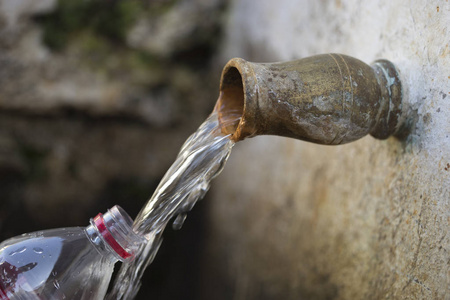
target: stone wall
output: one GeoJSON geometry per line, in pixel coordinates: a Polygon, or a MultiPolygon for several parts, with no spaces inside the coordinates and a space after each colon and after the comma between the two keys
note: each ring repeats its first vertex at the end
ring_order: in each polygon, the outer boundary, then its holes
{"type": "Polygon", "coordinates": [[[377,140],[369,136],[350,144],[339,146],[322,146],[280,137],[256,137],[237,144],[223,173],[215,182],[209,209],[208,246],[205,252],[204,299],[450,299],[450,144],[450,3],[446,1],[371,1],[349,0],[324,1],[264,0],[259,1],[241,0],[232,3],[222,55],[225,59],[237,56],[252,61],[275,61],[290,60],[320,53],[334,52],[348,54],[369,63],[383,57],[394,62],[400,70],[408,90],[406,100],[413,115],[417,115],[411,131],[406,137],[377,140]]]}

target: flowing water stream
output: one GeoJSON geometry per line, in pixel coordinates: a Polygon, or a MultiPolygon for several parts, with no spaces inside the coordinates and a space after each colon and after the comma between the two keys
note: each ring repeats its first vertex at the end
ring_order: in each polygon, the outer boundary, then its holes
{"type": "Polygon", "coordinates": [[[188,138],[182,147],[175,161],[163,178],[151,198],[139,213],[134,222],[134,230],[146,237],[148,241],[137,253],[135,260],[130,263],[123,264],[115,281],[112,291],[108,294],[107,299],[128,300],[135,297],[140,287],[140,280],[146,268],[153,260],[162,241],[162,234],[169,221],[176,216],[173,226],[174,230],[181,228],[187,214],[193,207],[197,201],[203,197],[209,188],[211,180],[221,172],[228,158],[234,144],[229,135],[222,134],[222,127],[233,126],[239,121],[241,116],[239,112],[227,114],[227,118],[219,123],[218,114],[215,110],[198,129],[195,133],[188,138]]]}

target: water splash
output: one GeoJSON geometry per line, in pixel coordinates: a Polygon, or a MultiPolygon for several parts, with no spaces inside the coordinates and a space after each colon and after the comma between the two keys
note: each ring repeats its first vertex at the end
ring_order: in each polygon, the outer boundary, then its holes
{"type": "Polygon", "coordinates": [[[229,156],[234,143],[229,136],[222,133],[222,128],[237,123],[241,115],[238,111],[234,114],[230,113],[225,122],[223,118],[219,123],[217,112],[213,112],[194,134],[189,137],[182,147],[175,161],[163,178],[151,198],[138,215],[135,220],[133,228],[138,233],[145,236],[148,240],[137,252],[135,260],[122,266],[117,277],[112,291],[108,294],[107,299],[134,299],[141,285],[140,281],[145,269],[153,260],[162,242],[162,234],[169,220],[177,216],[173,224],[173,229],[180,229],[188,213],[198,200],[203,198],[210,186],[210,182],[221,172],[229,156]]]}

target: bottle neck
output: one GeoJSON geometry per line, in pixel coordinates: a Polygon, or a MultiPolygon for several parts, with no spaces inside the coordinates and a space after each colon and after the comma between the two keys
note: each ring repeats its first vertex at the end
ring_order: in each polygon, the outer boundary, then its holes
{"type": "Polygon", "coordinates": [[[97,249],[103,255],[112,255],[111,259],[123,261],[132,259],[137,249],[144,240],[141,236],[137,235],[132,229],[133,221],[125,211],[121,207],[116,205],[104,214],[99,213],[97,216],[90,221],[91,225],[86,228],[85,231],[91,241],[97,249]]]}

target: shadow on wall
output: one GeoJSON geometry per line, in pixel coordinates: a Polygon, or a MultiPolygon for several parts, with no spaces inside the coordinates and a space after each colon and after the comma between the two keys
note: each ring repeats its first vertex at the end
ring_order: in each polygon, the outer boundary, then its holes
{"type": "MultiPolygon", "coordinates": [[[[23,233],[50,228],[88,225],[89,218],[117,203],[134,216],[150,197],[159,180],[170,165],[181,145],[212,110],[217,94],[218,73],[214,72],[214,55],[222,35],[222,22],[226,1],[187,1],[170,0],[148,1],[90,1],[47,0],[37,3],[27,0],[4,0],[0,6],[0,143],[0,240],[23,233]]],[[[190,216],[182,233],[167,231],[166,239],[138,298],[145,299],[195,299],[196,288],[194,271],[201,240],[202,204],[190,216]],[[179,289],[168,288],[173,281],[177,282],[179,289]]]]}

